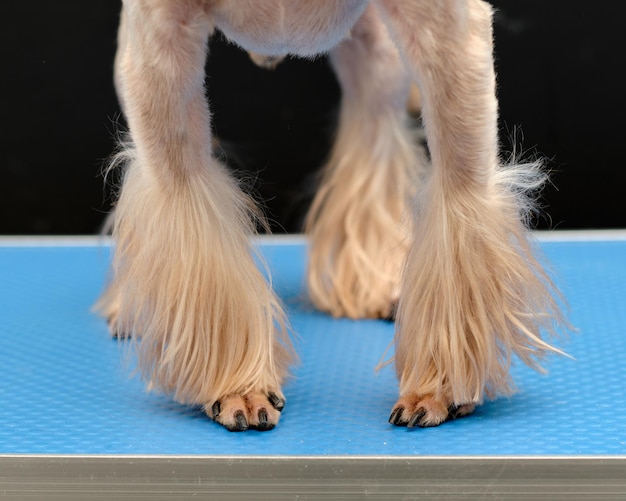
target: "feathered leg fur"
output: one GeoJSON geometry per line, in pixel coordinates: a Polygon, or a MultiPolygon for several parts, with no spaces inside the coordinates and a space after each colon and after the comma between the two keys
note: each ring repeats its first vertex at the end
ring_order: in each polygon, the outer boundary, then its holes
{"type": "Polygon", "coordinates": [[[211,25],[201,0],[178,2],[163,0],[127,0],[124,4],[122,30],[116,63],[116,83],[130,127],[132,144],[122,155],[127,165],[113,220],[115,243],[112,281],[98,306],[109,319],[113,333],[142,339],[137,343],[139,368],[150,385],[174,395],[179,402],[203,405],[210,416],[230,429],[241,430],[251,427],[266,430],[277,424],[284,401],[280,388],[291,356],[281,307],[254,261],[249,237],[255,230],[254,207],[227,172],[211,155],[210,118],[204,91],[204,64],[211,25]]]}
{"type": "Polygon", "coordinates": [[[411,78],[376,11],[370,6],[353,29],[349,38],[331,52],[331,61],[341,86],[342,98],[337,137],[328,162],[324,169],[321,183],[306,220],[306,231],[310,238],[308,281],[309,294],[316,307],[333,315],[355,318],[374,317],[391,317],[398,299],[401,271],[411,240],[410,200],[414,197],[421,170],[421,152],[408,122],[407,105],[411,78]]]}
{"type": "Polygon", "coordinates": [[[491,8],[481,0],[377,0],[377,4],[403,57],[419,84],[423,102],[422,114],[432,158],[432,173],[421,190],[415,209],[413,241],[404,273],[397,322],[395,363],[400,385],[400,397],[389,420],[396,425],[423,426],[436,425],[451,417],[468,413],[487,396],[511,393],[509,367],[514,353],[533,368],[544,353],[555,350],[540,337],[540,329],[551,329],[560,315],[551,293],[551,282],[534,256],[521,216],[528,204],[524,191],[541,183],[532,166],[500,166],[497,141],[497,109],[492,53],[491,8]]]}

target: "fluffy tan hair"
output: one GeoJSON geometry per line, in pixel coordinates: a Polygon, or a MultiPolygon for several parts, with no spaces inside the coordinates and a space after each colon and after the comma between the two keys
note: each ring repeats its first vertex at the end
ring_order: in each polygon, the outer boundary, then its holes
{"type": "Polygon", "coordinates": [[[331,61],[342,88],[342,101],[337,136],[327,164],[323,170],[320,185],[307,217],[306,228],[310,243],[308,278],[309,294],[316,307],[333,315],[354,318],[384,318],[392,316],[399,298],[401,273],[411,241],[411,206],[423,170],[424,158],[410,124],[406,105],[412,80],[379,16],[371,9],[366,12],[352,31],[351,37],[331,52],[331,61]]]}

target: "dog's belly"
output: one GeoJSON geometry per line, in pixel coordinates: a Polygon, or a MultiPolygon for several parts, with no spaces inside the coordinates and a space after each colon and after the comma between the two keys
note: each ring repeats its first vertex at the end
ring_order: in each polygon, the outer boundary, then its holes
{"type": "Polygon", "coordinates": [[[227,38],[249,51],[269,56],[280,56],[291,54],[306,57],[328,51],[349,35],[351,29],[364,11],[369,0],[218,0],[211,10],[214,25],[225,34],[227,38]]]}

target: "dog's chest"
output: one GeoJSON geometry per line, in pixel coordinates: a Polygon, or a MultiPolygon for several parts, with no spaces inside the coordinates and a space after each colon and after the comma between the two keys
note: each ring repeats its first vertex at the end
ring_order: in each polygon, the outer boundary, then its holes
{"type": "Polygon", "coordinates": [[[253,51],[264,55],[279,56],[289,54],[304,56],[310,56],[327,51],[349,36],[350,31],[365,9],[368,0],[219,0],[214,6],[211,13],[215,26],[219,29],[231,40],[249,51],[253,51]]]}

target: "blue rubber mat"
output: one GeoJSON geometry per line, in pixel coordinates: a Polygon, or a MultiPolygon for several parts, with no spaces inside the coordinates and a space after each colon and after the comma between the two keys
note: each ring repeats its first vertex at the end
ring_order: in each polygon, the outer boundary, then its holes
{"type": "Polygon", "coordinates": [[[263,243],[262,247],[273,271],[275,286],[288,307],[292,327],[299,334],[298,349],[302,359],[285,391],[287,403],[280,425],[271,432],[230,433],[209,420],[200,410],[178,405],[166,397],[146,392],[142,383],[131,376],[124,349],[108,335],[105,322],[89,311],[103,287],[110,249],[96,245],[0,245],[0,454],[113,454],[247,456],[485,456],[626,455],[626,414],[622,410],[626,391],[626,240],[606,241],[550,241],[540,244],[554,269],[571,309],[570,320],[579,330],[558,344],[576,359],[553,357],[547,361],[548,375],[537,374],[518,363],[513,369],[519,392],[511,398],[485,403],[471,417],[447,423],[437,428],[408,430],[386,424],[398,386],[390,366],[377,374],[374,369],[393,337],[393,325],[382,321],[335,320],[313,310],[305,303],[302,284],[306,249],[301,243],[263,243]]]}

